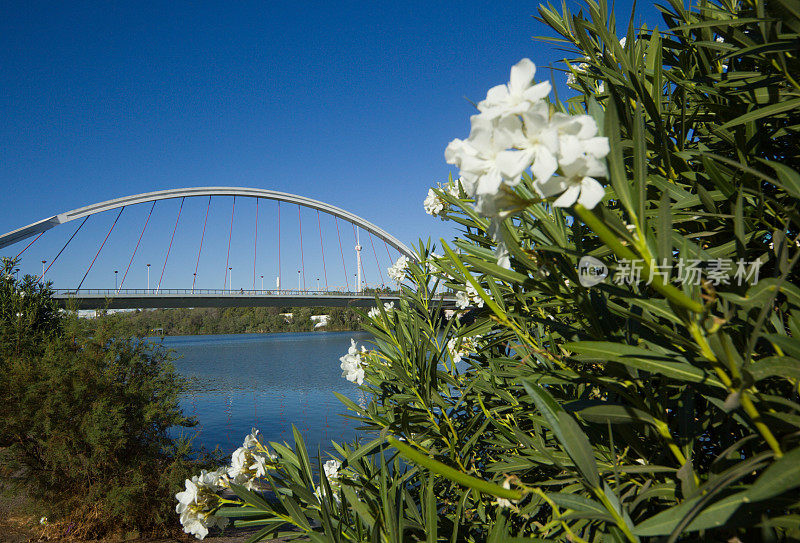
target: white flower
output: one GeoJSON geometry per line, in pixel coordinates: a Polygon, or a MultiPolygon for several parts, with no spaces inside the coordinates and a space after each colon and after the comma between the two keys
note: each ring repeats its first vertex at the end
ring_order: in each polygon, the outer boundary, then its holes
{"type": "Polygon", "coordinates": [[[447,347],[455,364],[461,362],[462,358],[478,350],[478,340],[482,336],[472,336],[461,338],[459,345],[459,338],[454,337],[449,340],[447,344],[447,347]]]}
{"type": "Polygon", "coordinates": [[[533,84],[536,68],[533,62],[529,58],[524,58],[511,68],[509,84],[505,85],[498,85],[490,89],[487,93],[486,99],[480,102],[477,107],[479,111],[490,119],[501,116],[520,114],[527,110],[531,104],[538,102],[550,93],[551,88],[550,83],[546,81],[537,84],[533,84]]]}
{"type": "Polygon", "coordinates": [[[226,474],[235,484],[244,485],[249,491],[258,488],[257,479],[265,476],[270,466],[268,462],[274,461],[275,457],[271,455],[264,449],[259,440],[260,432],[254,428],[249,435],[245,437],[242,447],[237,448],[231,455],[231,464],[226,474]]]}
{"type": "Polygon", "coordinates": [[[447,192],[451,195],[456,198],[460,197],[459,185],[461,181],[460,177],[459,179],[453,182],[448,182],[444,187],[447,192]]]}
{"type": "Polygon", "coordinates": [[[552,124],[558,129],[559,149],[559,165],[562,176],[552,178],[543,182],[536,181],[535,187],[543,197],[550,197],[563,192],[552,204],[556,207],[568,207],[577,202],[590,209],[597,205],[606,192],[595,177],[607,176],[607,168],[603,160],[610,151],[607,138],[596,136],[598,130],[595,121],[587,115],[568,115],[557,113],[553,115],[552,124]]]}
{"type": "Polygon", "coordinates": [[[323,469],[326,479],[330,482],[335,482],[338,478],[338,473],[341,466],[341,462],[334,460],[329,460],[323,465],[323,469]]]}
{"type": "Polygon", "coordinates": [[[561,168],[565,175],[561,177],[553,177],[546,183],[534,185],[543,197],[549,197],[562,193],[552,204],[556,207],[568,207],[577,202],[589,209],[594,208],[602,199],[605,193],[603,186],[591,176],[594,165],[592,161],[582,158],[577,160],[568,167],[561,168]]]}
{"type": "MultiPolygon", "coordinates": [[[[577,72],[586,72],[589,68],[589,64],[583,62],[572,68],[577,72]]],[[[573,71],[570,71],[570,72],[567,76],[567,85],[574,85],[578,82],[573,71]]]]}
{"type": "MultiPolygon", "coordinates": [[[[323,466],[323,472],[333,493],[333,497],[337,504],[340,502],[339,492],[338,491],[340,487],[339,478],[339,471],[342,463],[337,460],[328,460],[323,466]]],[[[325,494],[326,493],[321,479],[320,482],[315,492],[315,494],[320,501],[325,494]]]]}
{"type": "Polygon", "coordinates": [[[398,258],[395,264],[388,268],[388,274],[390,278],[398,282],[402,282],[405,278],[405,272],[408,266],[409,259],[404,255],[403,255],[398,258]]]}
{"type": "Polygon", "coordinates": [[[519,175],[515,176],[504,174],[504,170],[509,170],[508,159],[503,153],[522,139],[522,122],[518,116],[490,118],[482,115],[472,115],[471,120],[471,130],[469,138],[463,147],[469,151],[454,158],[458,162],[447,161],[459,165],[463,188],[469,197],[478,197],[496,194],[502,185],[513,186],[519,183],[519,175]]]}
{"type": "Polygon", "coordinates": [[[257,428],[252,428],[250,434],[246,436],[243,443],[243,447],[248,448],[256,448],[260,443],[260,432],[257,428]]]}
{"type": "MultiPolygon", "coordinates": [[[[369,310],[367,315],[371,318],[376,319],[381,315],[379,308],[374,307],[369,310]]],[[[384,304],[384,311],[388,313],[394,310],[394,302],[389,302],[384,304]]]]}
{"type": "Polygon", "coordinates": [[[361,355],[358,350],[354,340],[351,339],[351,345],[348,350],[348,353],[339,358],[341,362],[340,366],[343,371],[342,376],[351,382],[355,382],[360,386],[363,382],[365,374],[361,355]]]}
{"type": "MultiPolygon", "coordinates": [[[[501,498],[497,497],[495,501],[496,505],[501,508],[510,508],[515,507],[514,503],[516,500],[513,501],[505,498],[501,498]]],[[[503,482],[502,486],[506,489],[510,489],[510,479],[507,477],[505,481],[503,482]]]]}
{"type": "Polygon", "coordinates": [[[545,181],[551,177],[558,167],[556,155],[559,148],[558,128],[550,123],[549,112],[549,106],[544,102],[540,102],[528,111],[522,114],[523,124],[523,129],[516,135],[520,136],[514,143],[515,150],[507,150],[500,153],[497,159],[502,174],[507,178],[517,180],[525,169],[530,166],[535,179],[545,181]]]}
{"type": "Polygon", "coordinates": [[[41,517],[39,522],[41,526],[42,525],[47,525],[48,521],[47,517],[43,516],[44,517],[41,517]]]}
{"type": "Polygon", "coordinates": [[[224,474],[224,470],[210,471],[202,470],[201,474],[185,480],[185,490],[174,495],[178,501],[176,511],[180,516],[180,520],[185,532],[193,535],[202,540],[208,533],[208,529],[217,526],[221,528],[225,527],[228,522],[227,518],[216,516],[210,513],[219,505],[219,497],[216,493],[221,487],[219,483],[224,474]]]}
{"type": "Polygon", "coordinates": [[[423,204],[426,213],[433,216],[440,214],[444,210],[446,206],[446,202],[440,198],[432,188],[428,192],[427,196],[424,201],[423,204]]]}
{"type": "Polygon", "coordinates": [[[466,291],[460,291],[456,292],[456,305],[461,309],[465,309],[471,305],[474,305],[480,308],[484,306],[484,301],[478,294],[476,289],[470,284],[466,284],[466,291]]]}
{"type": "Polygon", "coordinates": [[[484,301],[478,294],[477,290],[470,284],[466,284],[466,291],[470,298],[471,302],[481,309],[484,305],[484,301]]]}
{"type": "Polygon", "coordinates": [[[624,37],[619,40],[619,43],[622,48],[624,48],[626,44],[626,37],[624,37]]]}

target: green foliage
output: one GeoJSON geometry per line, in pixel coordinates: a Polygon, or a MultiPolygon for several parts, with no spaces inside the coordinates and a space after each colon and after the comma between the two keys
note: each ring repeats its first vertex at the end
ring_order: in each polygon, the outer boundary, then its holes
{"type": "Polygon", "coordinates": [[[284,467],[269,479],[278,503],[251,503],[218,512],[231,517],[253,512],[242,525],[264,525],[259,538],[291,526],[314,541],[502,541],[511,537],[580,541],[788,541],[800,539],[800,293],[797,264],[800,259],[800,85],[800,11],[789,0],[704,1],[689,10],[676,0],[662,8],[666,29],[627,27],[624,47],[606,1],[586,0],[581,13],[541,6],[540,18],[585,66],[572,68],[579,96],[551,106],[557,111],[592,114],[609,140],[609,184],[604,202],[593,211],[578,204],[565,210],[540,199],[529,176],[512,190],[516,208],[491,225],[466,201],[440,189],[436,194],[450,206],[445,216],[463,226],[463,237],[443,246],[447,256],[432,258],[429,247],[421,246],[396,310],[383,312],[364,326],[374,335],[363,389],[371,394],[365,408],[341,398],[376,439],[365,446],[336,447],[343,463],[335,501],[325,478],[317,484],[301,440],[292,449],[273,443],[284,467]],[[643,281],[583,287],[576,268],[585,254],[601,259],[615,275],[632,259],[643,260],[643,281]],[[734,268],[713,279],[707,267],[701,281],[679,280],[679,262],[713,261],[760,262],[759,280],[737,281],[734,268]],[[434,294],[439,284],[472,294],[474,310],[447,321],[434,294]],[[499,267],[493,254],[498,230],[510,255],[511,270],[499,267]],[[472,343],[479,345],[454,363],[453,351],[472,343]],[[387,443],[395,443],[410,463],[401,462],[387,443]],[[647,278],[666,263],[666,276],[647,278]],[[326,489],[321,500],[312,493],[320,484],[326,489]]]}
{"type": "Polygon", "coordinates": [[[44,504],[55,530],[61,527],[73,536],[94,536],[126,530],[166,532],[174,528],[172,497],[186,476],[197,468],[189,443],[173,441],[167,434],[169,427],[193,425],[180,411],[177,400],[183,383],[174,371],[166,351],[138,339],[122,340],[109,335],[102,327],[89,337],[80,334],[72,322],[63,321],[55,309],[46,285],[38,284],[29,276],[18,282],[8,273],[12,263],[6,261],[0,296],[4,319],[0,328],[0,439],[5,476],[11,476],[44,504]]]}
{"type": "Polygon", "coordinates": [[[300,308],[284,307],[259,307],[245,308],[232,307],[228,308],[208,308],[137,310],[132,312],[102,313],[95,319],[81,319],[79,326],[89,334],[99,326],[104,326],[113,336],[122,337],[133,335],[186,335],[287,332],[305,332],[314,330],[314,322],[309,319],[311,315],[329,314],[328,325],[323,329],[329,331],[356,330],[360,328],[359,313],[349,308],[304,307],[300,308]],[[294,318],[288,319],[280,313],[292,313],[294,318]]]}

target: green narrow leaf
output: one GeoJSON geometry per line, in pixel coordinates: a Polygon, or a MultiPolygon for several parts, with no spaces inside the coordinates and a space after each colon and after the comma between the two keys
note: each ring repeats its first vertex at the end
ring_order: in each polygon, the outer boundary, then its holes
{"type": "Polygon", "coordinates": [[[745,234],[745,229],[743,215],[743,192],[739,192],[736,201],[734,208],[734,234],[737,239],[743,248],[746,243],[745,234]]]}
{"type": "Polygon", "coordinates": [[[800,198],[800,173],[785,164],[755,157],[761,162],[772,168],[775,172],[778,178],[779,183],[778,185],[796,198],[800,198]]]}
{"type": "Polygon", "coordinates": [[[401,454],[413,462],[427,469],[459,484],[486,494],[508,499],[518,500],[522,498],[522,493],[519,491],[505,488],[499,485],[465,474],[430,457],[403,443],[392,437],[388,437],[387,439],[391,446],[396,448],[401,454]]]}
{"type": "Polygon", "coordinates": [[[244,543],[255,543],[261,540],[274,529],[274,526],[268,526],[256,532],[249,538],[244,543]]]}
{"type": "Polygon", "coordinates": [[[656,234],[659,264],[672,261],[673,249],[671,236],[672,232],[672,212],[671,201],[668,191],[662,191],[658,212],[658,228],[656,234]]]}
{"type": "Polygon", "coordinates": [[[424,494],[425,519],[426,533],[426,541],[429,543],[436,543],[438,539],[437,533],[438,525],[438,514],[436,504],[436,496],[434,490],[434,475],[428,476],[428,483],[425,487],[424,494]]]}
{"type": "Polygon", "coordinates": [[[644,130],[643,109],[641,102],[637,102],[634,108],[633,131],[632,135],[633,143],[633,178],[635,190],[636,205],[639,224],[643,230],[646,228],[646,205],[647,197],[646,193],[647,187],[647,150],[644,130]]]}
{"type": "Polygon", "coordinates": [[[719,129],[723,130],[746,123],[750,122],[786,111],[790,111],[796,108],[800,107],[800,98],[786,101],[755,109],[736,118],[722,125],[719,129]]]}
{"type": "Polygon", "coordinates": [[[768,377],[777,376],[796,379],[800,379],[800,360],[786,356],[776,356],[762,359],[744,368],[751,374],[756,382],[768,377]]]}
{"type": "Polygon", "coordinates": [[[633,205],[630,187],[625,172],[625,168],[620,137],[620,128],[618,116],[618,111],[614,99],[609,99],[605,116],[605,134],[609,141],[610,150],[607,159],[610,180],[615,192],[625,207],[629,214],[636,220],[636,210],[633,205]]]}
{"type": "Polygon", "coordinates": [[[594,488],[599,488],[600,484],[599,474],[596,462],[592,448],[588,438],[575,420],[565,411],[558,412],[558,418],[562,431],[565,440],[562,444],[590,486],[594,488]]]}
{"type": "Polygon", "coordinates": [[[564,344],[564,348],[581,354],[576,358],[581,361],[593,361],[597,362],[614,361],[638,369],[667,376],[672,378],[694,382],[702,382],[723,388],[725,387],[720,382],[706,371],[684,362],[673,362],[680,357],[677,353],[668,356],[639,347],[611,342],[587,341],[583,342],[572,342],[564,344]]]}
{"type": "MultiPolygon", "coordinates": [[[[648,536],[667,535],[671,533],[691,510],[700,502],[703,496],[698,496],[679,505],[672,507],[641,522],[634,529],[635,534],[641,536],[648,536]]],[[[744,501],[745,493],[741,492],[713,503],[702,510],[684,530],[685,533],[724,525],[735,511],[744,501]]]]}
{"type": "Polygon", "coordinates": [[[560,493],[548,493],[547,497],[560,507],[568,508],[579,512],[590,513],[594,514],[593,518],[601,519],[614,522],[604,506],[597,502],[579,495],[559,492],[560,493]]]}
{"type": "Polygon", "coordinates": [[[564,437],[557,414],[564,409],[557,404],[550,394],[545,391],[541,386],[525,381],[522,384],[540,412],[545,418],[550,428],[560,443],[564,444],[564,437]]]}
{"type": "Polygon", "coordinates": [[[596,405],[581,410],[577,412],[583,419],[589,422],[619,424],[642,423],[657,426],[658,422],[652,416],[645,412],[638,409],[627,406],[619,405],[596,405]]]}
{"type": "Polygon", "coordinates": [[[254,492],[247,489],[243,486],[234,483],[230,483],[231,490],[241,499],[250,505],[256,508],[259,508],[263,511],[269,511],[272,509],[264,499],[254,492]]]}
{"type": "Polygon", "coordinates": [[[746,501],[756,502],[768,499],[800,486],[800,447],[797,447],[777,460],[766,469],[746,492],[746,501]]]}

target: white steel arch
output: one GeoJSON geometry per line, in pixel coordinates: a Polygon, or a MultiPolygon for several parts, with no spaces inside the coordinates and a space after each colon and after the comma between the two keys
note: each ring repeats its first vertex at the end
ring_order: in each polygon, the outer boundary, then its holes
{"type": "Polygon", "coordinates": [[[399,240],[381,228],[354,214],[332,205],[305,197],[266,189],[239,187],[196,187],[192,188],[172,189],[139,194],[100,202],[55,215],[7,233],[0,236],[0,249],[70,221],[117,208],[153,201],[186,197],[211,196],[238,196],[260,198],[298,204],[304,207],[315,209],[353,223],[357,226],[375,235],[409,258],[416,259],[411,250],[399,240]]]}

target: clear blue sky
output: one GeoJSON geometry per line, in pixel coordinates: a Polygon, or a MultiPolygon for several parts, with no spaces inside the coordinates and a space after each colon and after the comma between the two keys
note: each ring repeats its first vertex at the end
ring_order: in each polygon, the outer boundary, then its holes
{"type": "MultiPolygon", "coordinates": [[[[231,185],[275,189],[326,201],[369,219],[411,245],[419,238],[453,237],[455,227],[426,215],[421,205],[428,188],[451,172],[442,155],[450,139],[467,136],[473,106],[492,85],[507,82],[510,65],[528,56],[541,68],[540,79],[551,76],[545,67],[558,64],[565,54],[531,36],[550,33],[533,19],[536,2],[118,2],[4,2],[0,24],[0,152],[0,232],[5,232],[60,212],[110,198],[166,188],[231,185]]],[[[113,269],[125,269],[150,206],[127,209],[83,286],[113,287],[113,269]]],[[[186,201],[162,287],[182,287],[191,282],[206,202],[186,201]]],[[[76,287],[117,213],[93,217],[49,273],[57,287],[76,287]]],[[[177,212],[177,202],[158,204],[125,286],[144,287],[144,262],[152,262],[152,277],[159,276],[177,212]]],[[[198,287],[222,287],[231,201],[215,198],[198,273],[198,287]]],[[[235,288],[252,286],[254,202],[238,202],[231,258],[235,288]]],[[[265,286],[274,284],[275,207],[261,203],[256,273],[265,275],[265,286]]],[[[24,271],[39,272],[42,259],[50,260],[74,230],[75,222],[50,231],[25,253],[24,271]]],[[[295,207],[294,222],[283,225],[283,286],[294,286],[299,258],[295,207]]],[[[303,215],[305,269],[322,268],[314,214],[303,215]]],[[[323,218],[326,265],[332,284],[344,283],[341,261],[323,218]]],[[[349,276],[353,273],[352,231],[344,249],[349,276]]],[[[370,247],[361,239],[371,263],[366,279],[379,278],[370,247]]],[[[618,18],[625,24],[630,9],[628,0],[617,4],[618,18]]],[[[643,16],[650,26],[659,20],[648,5],[643,16]]],[[[4,256],[14,256],[24,245],[0,250],[4,256]]],[[[309,271],[306,279],[310,289],[320,271],[309,271]]],[[[383,275],[389,260],[383,249],[383,275]]]]}

